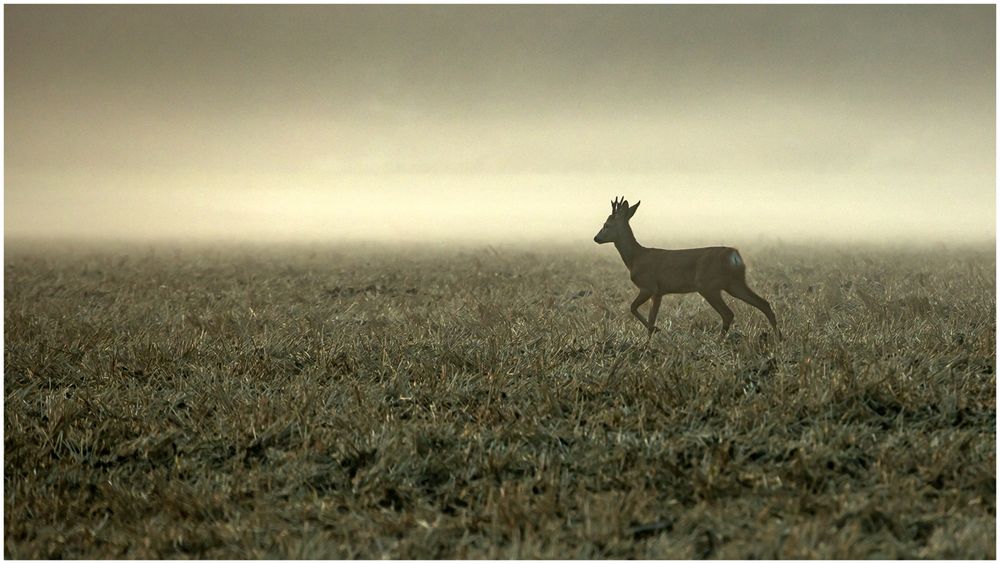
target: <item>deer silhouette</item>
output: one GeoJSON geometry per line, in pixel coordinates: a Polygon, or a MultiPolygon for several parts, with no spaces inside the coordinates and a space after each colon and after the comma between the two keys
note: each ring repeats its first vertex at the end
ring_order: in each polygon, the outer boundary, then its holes
{"type": "Polygon", "coordinates": [[[775,315],[769,303],[750,289],[745,280],[745,264],[738,250],[730,247],[713,247],[673,250],[644,247],[638,243],[629,224],[640,203],[631,206],[622,198],[616,198],[612,203],[612,212],[594,239],[597,244],[614,243],[639,293],[631,305],[630,311],[646,328],[650,337],[657,329],[655,325],[663,294],[699,293],[722,317],[722,337],[726,336],[735,315],[722,298],[723,291],[762,311],[777,334],[781,338],[775,315]],[[647,321],[639,312],[638,308],[652,298],[647,321]]]}

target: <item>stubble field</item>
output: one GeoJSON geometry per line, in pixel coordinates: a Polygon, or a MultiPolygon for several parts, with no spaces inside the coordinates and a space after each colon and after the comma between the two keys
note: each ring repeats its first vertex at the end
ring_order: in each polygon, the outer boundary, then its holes
{"type": "Polygon", "coordinates": [[[635,293],[613,248],[588,245],[563,250],[427,250],[296,247],[60,248],[7,245],[4,278],[4,556],[11,558],[551,558],[991,558],[995,557],[995,260],[993,247],[901,251],[771,245],[741,246],[751,286],[773,304],[786,338],[778,344],[760,336],[768,326],[759,311],[728,297],[737,317],[730,338],[718,341],[718,315],[697,295],[665,297],[652,341],[627,309],[635,293]]]}

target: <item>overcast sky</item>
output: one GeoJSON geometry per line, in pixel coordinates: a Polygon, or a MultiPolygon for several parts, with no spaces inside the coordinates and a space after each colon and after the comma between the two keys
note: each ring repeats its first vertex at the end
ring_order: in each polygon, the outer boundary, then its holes
{"type": "Polygon", "coordinates": [[[518,241],[550,239],[590,243],[618,194],[644,203],[633,222],[640,243],[670,247],[677,241],[736,244],[747,238],[922,241],[985,240],[995,234],[995,6],[470,6],[4,6],[5,14],[5,234],[119,238],[206,237],[310,239],[518,241]]]}

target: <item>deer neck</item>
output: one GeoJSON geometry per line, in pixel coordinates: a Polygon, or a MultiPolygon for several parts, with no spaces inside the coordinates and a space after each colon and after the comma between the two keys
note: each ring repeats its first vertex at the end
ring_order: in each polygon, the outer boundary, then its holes
{"type": "Polygon", "coordinates": [[[618,240],[613,242],[627,268],[631,268],[634,261],[644,248],[637,242],[630,226],[626,224],[625,231],[625,235],[618,240]]]}

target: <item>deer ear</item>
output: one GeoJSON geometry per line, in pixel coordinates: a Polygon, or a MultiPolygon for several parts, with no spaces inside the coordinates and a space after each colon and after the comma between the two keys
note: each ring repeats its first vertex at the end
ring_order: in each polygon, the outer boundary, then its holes
{"type": "Polygon", "coordinates": [[[638,201],[635,205],[628,208],[628,212],[627,216],[630,218],[634,215],[641,202],[642,201],[638,201]]]}

